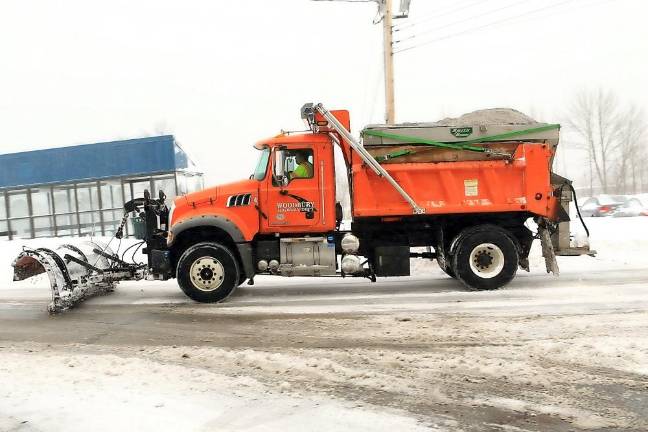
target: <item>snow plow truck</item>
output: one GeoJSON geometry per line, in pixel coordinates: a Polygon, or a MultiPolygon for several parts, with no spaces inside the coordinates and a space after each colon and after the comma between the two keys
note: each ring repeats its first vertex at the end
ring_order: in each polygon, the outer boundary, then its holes
{"type": "Polygon", "coordinates": [[[95,292],[111,290],[121,280],[176,278],[181,290],[194,301],[210,303],[222,301],[241,283],[253,284],[256,275],[366,277],[375,282],[377,277],[410,276],[410,257],[437,260],[440,269],[472,290],[490,290],[502,287],[513,279],[518,268],[529,270],[528,255],[534,240],[540,240],[548,272],[559,273],[555,256],[592,254],[587,244],[576,246],[570,233],[569,203],[576,198],[570,181],[551,172],[559,136],[559,125],[524,121],[463,117],[445,122],[366,126],[357,140],[351,133],[348,110],[329,111],[321,104],[305,104],[300,113],[308,128],[307,132],[286,132],[254,144],[259,153],[255,171],[248,179],[177,197],[169,208],[162,192],[155,198],[148,193],[125,204],[123,221],[115,236],[121,238],[128,216],[137,215],[145,221],[145,264],[125,263],[107,247],[96,243],[63,246],[58,250],[25,248],[14,262],[15,281],[46,272],[52,289],[51,313],[63,310],[95,292]],[[347,180],[351,219],[350,227],[342,228],[343,208],[336,198],[336,174],[347,180]],[[533,219],[534,233],[527,225],[533,219]]]}

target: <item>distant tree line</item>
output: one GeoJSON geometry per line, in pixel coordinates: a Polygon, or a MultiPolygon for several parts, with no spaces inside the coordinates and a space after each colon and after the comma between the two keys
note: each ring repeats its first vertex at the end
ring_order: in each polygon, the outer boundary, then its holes
{"type": "Polygon", "coordinates": [[[644,111],[635,105],[622,103],[612,91],[603,89],[593,91],[582,90],[575,96],[567,115],[566,126],[577,138],[574,143],[576,147],[586,151],[589,171],[589,188],[591,194],[595,190],[599,190],[603,193],[630,194],[648,191],[648,122],[644,111]]]}

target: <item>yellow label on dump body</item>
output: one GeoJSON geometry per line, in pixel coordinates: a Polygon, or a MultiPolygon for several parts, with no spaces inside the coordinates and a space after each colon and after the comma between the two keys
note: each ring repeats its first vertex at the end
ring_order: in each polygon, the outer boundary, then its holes
{"type": "Polygon", "coordinates": [[[466,179],[465,178],[464,183],[465,196],[478,196],[478,180],[476,179],[466,179]]]}

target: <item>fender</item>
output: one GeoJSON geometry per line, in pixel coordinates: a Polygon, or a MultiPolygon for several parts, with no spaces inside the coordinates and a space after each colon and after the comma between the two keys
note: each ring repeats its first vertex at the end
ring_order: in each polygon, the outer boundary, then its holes
{"type": "Polygon", "coordinates": [[[170,240],[168,243],[169,248],[180,234],[188,229],[207,226],[221,229],[227,233],[233,241],[235,243],[241,243],[246,241],[241,231],[236,224],[226,217],[215,215],[203,215],[199,216],[191,217],[173,224],[170,228],[170,240]]]}
{"type": "Polygon", "coordinates": [[[170,240],[167,246],[170,248],[181,233],[189,229],[199,227],[212,227],[220,229],[227,233],[235,244],[245,273],[248,278],[253,277],[255,273],[254,269],[252,248],[249,242],[247,242],[243,234],[236,224],[231,220],[225,217],[216,215],[202,215],[185,219],[172,225],[170,229],[170,240]]]}

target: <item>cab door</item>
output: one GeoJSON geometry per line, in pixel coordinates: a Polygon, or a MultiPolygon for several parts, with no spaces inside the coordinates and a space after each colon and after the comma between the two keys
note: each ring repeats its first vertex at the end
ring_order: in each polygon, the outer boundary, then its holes
{"type": "Polygon", "coordinates": [[[272,151],[270,173],[266,180],[262,206],[266,217],[261,220],[262,227],[267,232],[300,232],[323,231],[323,201],[325,182],[324,175],[323,162],[316,146],[305,144],[294,144],[289,146],[285,145],[275,146],[272,151]]]}

